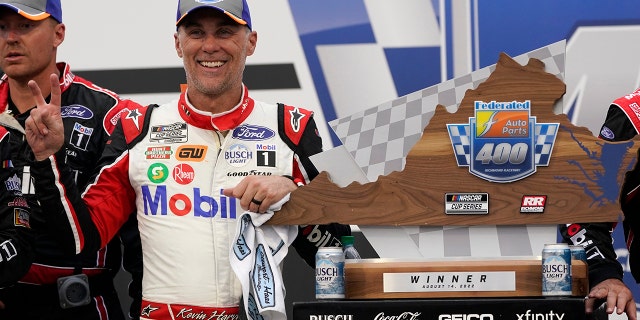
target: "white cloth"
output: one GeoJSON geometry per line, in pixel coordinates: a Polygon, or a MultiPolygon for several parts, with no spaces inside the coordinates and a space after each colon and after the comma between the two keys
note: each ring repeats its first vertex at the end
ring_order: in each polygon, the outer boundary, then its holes
{"type": "Polygon", "coordinates": [[[277,203],[271,206],[267,213],[256,213],[248,211],[244,212],[239,221],[234,242],[230,252],[231,266],[241,283],[245,310],[250,319],[286,320],[285,296],[286,292],[282,277],[281,262],[285,257],[291,244],[297,235],[298,226],[276,225],[263,225],[289,198],[289,194],[277,203]]]}

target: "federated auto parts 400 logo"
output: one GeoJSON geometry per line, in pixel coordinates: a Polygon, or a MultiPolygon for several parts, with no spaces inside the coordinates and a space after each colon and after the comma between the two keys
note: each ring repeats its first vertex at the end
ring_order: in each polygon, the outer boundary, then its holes
{"type": "Polygon", "coordinates": [[[469,117],[469,124],[448,124],[447,126],[458,166],[468,166],[471,173],[481,178],[492,182],[505,183],[517,181],[535,173],[537,166],[548,166],[560,123],[536,123],[536,117],[530,115],[531,107],[530,100],[522,102],[515,101],[509,102],[490,102],[474,101],[474,117],[469,117]]]}

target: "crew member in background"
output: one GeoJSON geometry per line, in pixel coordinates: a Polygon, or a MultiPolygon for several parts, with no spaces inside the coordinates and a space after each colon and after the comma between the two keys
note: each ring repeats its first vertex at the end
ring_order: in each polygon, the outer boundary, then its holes
{"type": "MultiPolygon", "coordinates": [[[[66,154],[60,149],[62,128],[57,90],[53,90],[50,104],[43,100],[35,83],[30,83],[39,104],[27,122],[27,137],[37,160],[32,169],[40,202],[62,214],[56,217],[61,228],[68,228],[67,232],[59,234],[65,247],[94,250],[106,244],[133,212],[137,213],[143,248],[144,266],[142,315],[147,319],[169,319],[172,314],[179,320],[195,314],[232,316],[245,313],[239,309],[242,293],[241,285],[230,264],[230,252],[239,217],[246,211],[264,212],[319,174],[308,157],[322,151],[322,143],[311,111],[288,105],[255,101],[242,81],[246,58],[255,52],[258,36],[252,27],[248,4],[242,0],[209,1],[179,0],[174,38],[176,54],[183,60],[187,83],[186,90],[175,100],[165,104],[142,107],[123,115],[106,148],[94,178],[81,197],[63,160],[66,154]],[[70,231],[67,217],[73,217],[77,234],[70,231]]],[[[318,249],[309,234],[323,234],[325,247],[338,245],[341,236],[351,234],[349,225],[309,226],[300,231],[293,245],[309,264],[318,249]]]]}
{"type": "MultiPolygon", "coordinates": [[[[630,320],[636,320],[636,307],[632,293],[623,282],[623,269],[618,261],[613,245],[612,233],[617,223],[576,223],[560,226],[560,231],[566,243],[585,246],[589,273],[589,283],[591,288],[586,305],[587,313],[593,313],[595,301],[606,300],[606,312],[611,315],[616,309],[618,314],[625,312],[630,320]]],[[[640,88],[633,93],[616,99],[610,106],[604,123],[599,134],[599,138],[609,141],[623,141],[631,139],[637,134],[640,127],[640,120],[638,111],[640,100],[640,88]]],[[[634,258],[640,260],[640,254],[638,244],[633,242],[632,221],[625,210],[624,191],[621,195],[621,202],[625,216],[623,227],[629,251],[629,258],[632,273],[637,282],[640,277],[640,262],[634,262],[634,258]]]]}
{"type": "MultiPolygon", "coordinates": [[[[65,214],[61,209],[38,204],[30,176],[33,155],[24,136],[24,122],[37,104],[27,83],[31,80],[37,82],[46,98],[53,89],[57,94],[57,111],[64,123],[64,134],[60,160],[68,167],[70,177],[81,189],[86,185],[104,148],[106,142],[120,115],[138,106],[130,101],[123,101],[115,94],[73,74],[67,63],[57,62],[57,49],[64,41],[66,28],[62,21],[61,0],[18,0],[0,2],[0,69],[5,73],[0,80],[0,112],[9,131],[13,165],[18,170],[22,185],[22,192],[32,210],[31,227],[35,233],[35,259],[28,272],[15,285],[0,289],[0,299],[6,307],[0,311],[0,319],[125,319],[114,284],[114,277],[122,266],[121,242],[117,239],[76,255],[75,250],[60,246],[56,239],[58,233],[63,232],[48,224],[47,217],[65,214]],[[51,74],[55,74],[55,81],[50,81],[51,74]]],[[[132,308],[139,313],[140,297],[141,270],[141,250],[136,224],[133,219],[126,227],[126,239],[132,239],[132,243],[125,243],[126,256],[123,265],[130,270],[134,280],[130,291],[136,305],[132,308]]]]}
{"type": "MultiPolygon", "coordinates": [[[[33,246],[34,238],[30,223],[30,209],[26,200],[22,195],[20,180],[17,173],[13,168],[11,160],[11,152],[9,142],[9,133],[4,127],[0,126],[0,250],[0,288],[11,285],[21,278],[28,270],[33,260],[33,246]]],[[[0,302],[0,308],[4,307],[0,302]]]]}

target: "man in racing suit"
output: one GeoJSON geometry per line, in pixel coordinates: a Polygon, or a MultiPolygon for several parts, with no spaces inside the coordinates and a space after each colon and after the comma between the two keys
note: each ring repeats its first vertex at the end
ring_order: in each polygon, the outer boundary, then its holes
{"type": "MultiPolygon", "coordinates": [[[[616,307],[618,315],[624,311],[631,320],[636,320],[636,306],[631,292],[622,281],[623,277],[622,267],[618,261],[613,245],[612,233],[616,223],[575,223],[567,225],[560,225],[560,231],[566,243],[584,246],[587,253],[589,272],[589,283],[592,288],[588,297],[598,299],[606,299],[606,312],[611,315],[616,307]]],[[[624,141],[633,138],[637,133],[640,126],[640,119],[637,112],[640,99],[640,88],[632,93],[614,100],[610,106],[604,123],[599,134],[599,138],[609,141],[624,141]]],[[[632,273],[636,279],[640,279],[640,270],[634,271],[634,265],[640,265],[640,263],[633,263],[633,257],[640,257],[640,253],[633,254],[638,251],[637,244],[632,243],[633,233],[629,232],[630,219],[624,218],[623,227],[629,248],[632,273]]],[[[594,299],[588,299],[587,304],[587,313],[593,311],[594,299]]]]}
{"type": "MultiPolygon", "coordinates": [[[[153,105],[133,110],[122,116],[99,163],[98,174],[82,195],[74,187],[67,165],[60,161],[65,153],[58,151],[59,139],[47,140],[61,130],[55,114],[55,99],[49,105],[42,99],[28,121],[27,135],[37,161],[32,168],[41,202],[68,215],[56,218],[62,229],[70,221],[76,222],[68,232],[59,235],[66,247],[75,246],[77,250],[99,248],[109,241],[132,212],[137,212],[144,259],[142,318],[151,319],[187,319],[197,314],[237,317],[242,293],[240,283],[230,266],[230,250],[236,229],[237,220],[245,210],[261,213],[318,174],[308,157],[321,151],[322,147],[312,112],[304,109],[280,104],[269,104],[252,99],[242,81],[245,59],[254,52],[258,34],[251,27],[247,3],[241,0],[213,2],[180,0],[175,43],[177,53],[183,60],[187,77],[187,88],[176,100],[160,106],[153,105]]],[[[325,246],[337,245],[341,235],[350,234],[350,226],[331,224],[301,231],[293,245],[307,262],[312,262],[318,244],[325,246]]]]}
{"type": "MultiPolygon", "coordinates": [[[[87,250],[76,256],[76,251],[61,247],[55,239],[60,231],[48,224],[46,218],[55,209],[37,204],[35,188],[31,180],[31,162],[33,157],[24,135],[24,123],[36,103],[27,84],[32,79],[39,83],[46,97],[50,85],[61,89],[60,113],[65,127],[61,161],[65,162],[73,179],[79,187],[84,187],[92,174],[110,133],[114,128],[120,114],[139,106],[133,102],[121,100],[117,95],[73,74],[66,63],[56,63],[56,49],[64,40],[65,32],[59,0],[36,1],[32,0],[22,0],[9,2],[0,2],[0,24],[2,28],[0,69],[5,73],[0,79],[0,112],[3,116],[5,127],[11,132],[10,139],[13,165],[17,171],[22,184],[22,193],[32,209],[30,224],[35,234],[35,258],[27,273],[14,285],[0,290],[0,299],[5,305],[5,309],[0,311],[0,319],[125,319],[112,279],[122,267],[121,242],[117,239],[91,251],[87,250]],[[80,281],[89,287],[88,294],[84,296],[69,296],[73,281],[80,281]],[[49,77],[52,73],[58,76],[52,84],[49,77]]],[[[124,261],[125,267],[136,266],[138,272],[132,272],[133,279],[141,282],[141,252],[135,221],[127,225],[128,238],[133,239],[133,247],[128,244],[124,247],[130,254],[124,261]]],[[[133,295],[139,301],[141,297],[133,295]]]]}
{"type": "Polygon", "coordinates": [[[21,185],[17,172],[12,168],[11,153],[9,142],[9,133],[4,127],[0,126],[0,249],[0,288],[13,284],[18,280],[28,271],[33,259],[33,233],[30,226],[30,209],[26,200],[21,193],[21,185]]]}

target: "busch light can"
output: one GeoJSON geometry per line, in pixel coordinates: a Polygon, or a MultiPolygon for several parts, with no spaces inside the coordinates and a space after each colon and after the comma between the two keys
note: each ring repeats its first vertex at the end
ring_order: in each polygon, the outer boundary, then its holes
{"type": "Polygon", "coordinates": [[[316,262],[315,271],[316,274],[315,289],[317,299],[341,299],[345,298],[344,267],[345,261],[345,257],[341,247],[320,247],[315,257],[316,262]]]}
{"type": "Polygon", "coordinates": [[[571,245],[568,247],[570,247],[572,259],[583,261],[583,262],[587,263],[586,252],[583,246],[579,245],[571,245]]]}
{"type": "Polygon", "coordinates": [[[572,296],[571,258],[571,251],[567,243],[560,243],[558,244],[546,244],[543,249],[542,254],[542,296],[572,296]]]}

